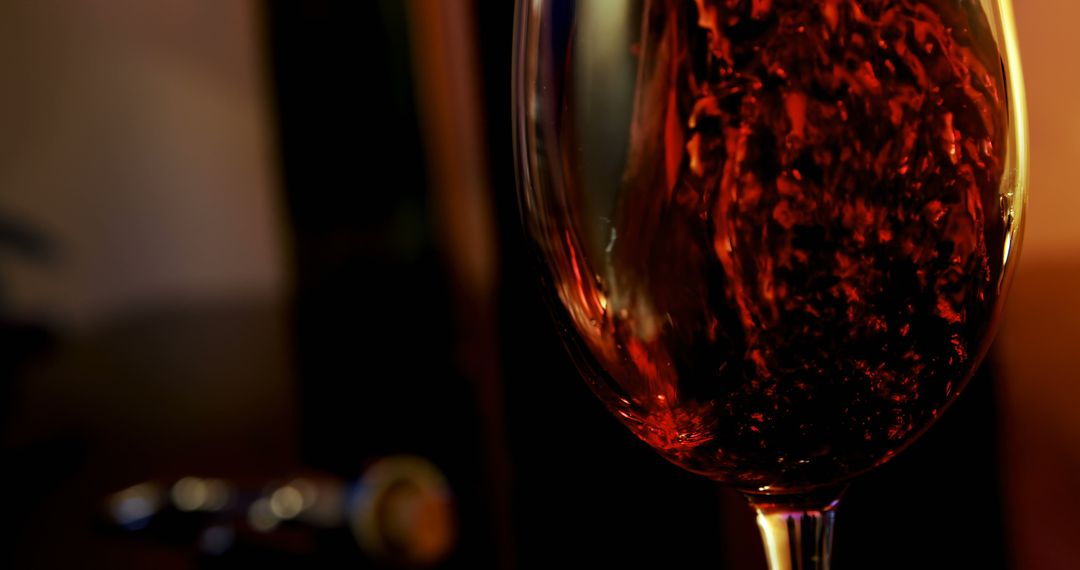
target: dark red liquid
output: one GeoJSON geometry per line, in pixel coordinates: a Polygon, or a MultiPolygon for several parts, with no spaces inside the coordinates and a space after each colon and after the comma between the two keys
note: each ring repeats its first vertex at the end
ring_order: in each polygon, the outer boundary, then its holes
{"type": "MultiPolygon", "coordinates": [[[[559,231],[559,253],[547,253],[573,333],[581,338],[596,393],[641,438],[680,466],[747,489],[787,493],[836,482],[886,460],[931,423],[966,382],[985,349],[1001,283],[1007,224],[1001,195],[1008,119],[1001,60],[979,2],[964,0],[659,0],[647,2],[640,40],[635,47],[640,63],[627,171],[611,222],[611,241],[601,256],[587,254],[573,230],[559,231]]],[[[577,223],[572,200],[566,216],[577,223]]]]}

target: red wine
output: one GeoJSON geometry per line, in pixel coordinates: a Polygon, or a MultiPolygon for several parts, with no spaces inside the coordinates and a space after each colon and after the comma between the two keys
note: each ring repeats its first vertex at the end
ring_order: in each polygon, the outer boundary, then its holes
{"type": "Polygon", "coordinates": [[[639,437],[677,465],[748,490],[788,493],[834,483],[887,460],[933,422],[971,375],[988,344],[1002,280],[1008,224],[1002,186],[1008,140],[1007,94],[1000,55],[979,1],[965,0],[655,0],[646,3],[636,54],[639,66],[626,171],[610,222],[610,241],[599,255],[582,245],[574,197],[584,191],[569,155],[567,227],[557,230],[558,252],[546,252],[573,336],[586,362],[593,390],[639,437]]]}

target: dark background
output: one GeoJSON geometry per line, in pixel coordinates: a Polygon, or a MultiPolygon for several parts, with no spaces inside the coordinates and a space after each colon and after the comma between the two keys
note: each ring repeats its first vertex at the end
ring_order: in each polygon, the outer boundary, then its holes
{"type": "MultiPolygon", "coordinates": [[[[240,533],[233,547],[219,556],[200,552],[197,537],[206,520],[182,518],[141,532],[120,532],[100,514],[106,495],[143,480],[169,481],[191,474],[258,483],[311,470],[350,481],[380,457],[406,453],[427,457],[444,472],[456,497],[460,526],[455,549],[443,568],[546,568],[580,564],[604,567],[763,567],[761,548],[750,512],[736,494],[667,464],[613,419],[578,377],[550,323],[518,225],[509,118],[513,2],[478,2],[465,12],[475,28],[482,134],[498,270],[491,291],[479,294],[464,283],[461,252],[445,245],[447,211],[438,209],[429,138],[414,70],[417,46],[405,2],[268,2],[255,8],[274,170],[280,178],[280,214],[289,292],[269,298],[239,295],[207,302],[168,304],[74,331],[53,320],[29,317],[0,303],[0,372],[3,382],[0,486],[15,530],[2,535],[0,564],[15,568],[96,567],[381,567],[342,530],[288,529],[288,535],[240,533]]],[[[995,352],[944,419],[900,458],[857,481],[842,502],[834,568],[1006,568],[1013,557],[1003,506],[1006,486],[999,413],[1005,369],[995,352]]],[[[63,263],[64,242],[17,216],[0,216],[0,246],[35,264],[63,263]]]]}

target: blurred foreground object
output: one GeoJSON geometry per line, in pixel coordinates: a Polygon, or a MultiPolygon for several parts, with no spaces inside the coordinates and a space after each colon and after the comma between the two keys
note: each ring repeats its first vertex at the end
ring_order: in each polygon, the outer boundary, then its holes
{"type": "Polygon", "coordinates": [[[146,531],[170,542],[183,542],[183,536],[195,528],[194,544],[204,556],[225,557],[239,542],[257,542],[272,550],[280,546],[294,555],[314,554],[319,542],[312,535],[347,526],[364,555],[380,567],[407,568],[426,568],[435,566],[447,557],[456,542],[456,514],[450,489],[442,473],[430,462],[420,457],[398,456],[376,460],[355,483],[324,475],[303,475],[284,482],[244,486],[227,480],[187,476],[168,486],[153,482],[139,483],[109,496],[105,502],[106,514],[114,524],[130,531],[146,531]]]}

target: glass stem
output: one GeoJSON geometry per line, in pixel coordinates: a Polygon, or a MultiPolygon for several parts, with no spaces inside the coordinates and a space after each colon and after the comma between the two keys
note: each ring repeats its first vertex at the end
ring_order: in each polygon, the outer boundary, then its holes
{"type": "Polygon", "coordinates": [[[751,506],[755,509],[757,521],[763,539],[769,570],[830,570],[831,554],[834,524],[841,491],[829,495],[832,499],[822,499],[810,497],[789,498],[785,497],[748,495],[751,506]]]}

